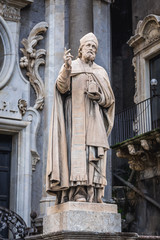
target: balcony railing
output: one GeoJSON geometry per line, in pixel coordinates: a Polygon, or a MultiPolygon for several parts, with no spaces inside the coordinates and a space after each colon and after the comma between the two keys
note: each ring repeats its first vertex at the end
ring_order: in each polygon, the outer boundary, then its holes
{"type": "Polygon", "coordinates": [[[139,103],[138,104],[126,109],[120,113],[116,114],[115,118],[114,127],[112,133],[112,146],[116,144],[120,143],[128,139],[135,137],[153,130],[157,128],[160,128],[160,96],[158,95],[151,98],[149,98],[139,103]]]}

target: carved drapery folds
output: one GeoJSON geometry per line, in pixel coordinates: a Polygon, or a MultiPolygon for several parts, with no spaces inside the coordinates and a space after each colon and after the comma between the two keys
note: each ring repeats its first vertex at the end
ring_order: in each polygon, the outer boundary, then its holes
{"type": "Polygon", "coordinates": [[[43,36],[39,34],[46,32],[48,25],[46,22],[40,22],[32,29],[27,39],[23,39],[22,42],[24,46],[24,48],[19,49],[23,52],[24,56],[20,60],[20,64],[21,68],[25,68],[27,69],[27,73],[26,74],[29,78],[30,83],[34,89],[36,93],[36,98],[37,96],[35,103],[34,108],[42,110],[44,105],[44,84],[42,79],[41,78],[38,70],[40,65],[45,64],[45,61],[43,57],[45,56],[46,52],[44,49],[40,49],[36,50],[34,47],[37,45],[38,41],[42,40],[43,36]]]}
{"type": "Polygon", "coordinates": [[[149,82],[150,82],[149,75],[149,65],[147,61],[153,57],[158,53],[160,45],[159,43],[160,37],[160,16],[155,15],[151,14],[151,15],[146,16],[142,22],[142,20],[138,22],[137,27],[135,31],[135,35],[130,38],[128,42],[129,46],[133,47],[134,53],[133,63],[135,74],[135,93],[134,100],[136,104],[141,101],[142,101],[147,98],[150,97],[149,82]]]}

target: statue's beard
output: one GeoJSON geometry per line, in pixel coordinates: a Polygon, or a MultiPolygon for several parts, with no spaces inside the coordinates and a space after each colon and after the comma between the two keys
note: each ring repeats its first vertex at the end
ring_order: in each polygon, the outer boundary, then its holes
{"type": "Polygon", "coordinates": [[[86,52],[83,57],[84,57],[85,62],[89,64],[90,65],[92,65],[95,58],[95,53],[91,52],[86,52]]]}

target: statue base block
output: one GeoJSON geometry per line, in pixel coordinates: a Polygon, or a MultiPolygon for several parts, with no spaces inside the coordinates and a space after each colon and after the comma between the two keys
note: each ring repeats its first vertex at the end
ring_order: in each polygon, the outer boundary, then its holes
{"type": "Polygon", "coordinates": [[[88,232],[82,233],[84,232],[55,232],[57,233],[44,234],[26,237],[25,240],[42,240],[40,239],[49,240],[138,240],[138,234],[134,233],[104,233],[88,232]]]}
{"type": "Polygon", "coordinates": [[[43,220],[43,234],[47,234],[52,233],[65,231],[70,232],[81,232],[85,233],[85,232],[108,233],[112,233],[121,232],[121,216],[117,212],[117,205],[113,204],[98,203],[72,202],[68,202],[50,207],[47,210],[47,216],[43,220]]]}

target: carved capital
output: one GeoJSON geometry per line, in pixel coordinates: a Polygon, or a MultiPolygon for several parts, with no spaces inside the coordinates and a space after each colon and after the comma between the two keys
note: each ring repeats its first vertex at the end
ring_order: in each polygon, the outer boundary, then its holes
{"type": "Polygon", "coordinates": [[[10,21],[19,21],[20,19],[20,9],[33,2],[33,0],[2,0],[0,3],[0,16],[2,16],[5,20],[10,21]]]}

